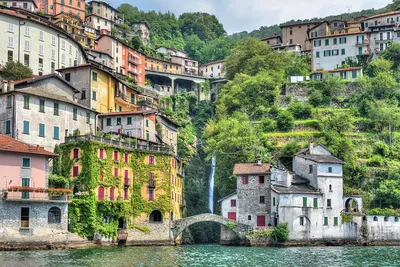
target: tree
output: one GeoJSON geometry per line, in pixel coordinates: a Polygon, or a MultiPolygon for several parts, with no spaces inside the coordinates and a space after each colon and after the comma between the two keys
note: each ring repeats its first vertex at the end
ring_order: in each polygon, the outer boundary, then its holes
{"type": "Polygon", "coordinates": [[[277,129],[280,131],[286,132],[291,131],[294,127],[294,118],[293,116],[289,111],[285,110],[280,110],[276,119],[277,125],[277,129]]]}
{"type": "Polygon", "coordinates": [[[200,39],[197,35],[190,35],[185,38],[185,45],[184,49],[190,58],[192,58],[196,59],[200,61],[202,60],[202,50],[204,49],[205,43],[205,42],[200,39]]]}
{"type": "Polygon", "coordinates": [[[205,63],[225,59],[230,53],[233,48],[236,44],[236,41],[228,37],[220,37],[220,38],[212,40],[205,44],[205,46],[203,47],[201,59],[201,63],[205,63]]]}
{"type": "Polygon", "coordinates": [[[324,132],[335,132],[341,135],[345,132],[347,132],[351,131],[354,127],[352,123],[353,118],[352,117],[349,113],[345,112],[334,112],[326,116],[322,121],[322,128],[324,132]]]}
{"type": "Polygon", "coordinates": [[[179,20],[180,30],[183,36],[197,35],[200,39],[207,42],[221,37],[227,34],[223,26],[218,20],[216,16],[205,13],[195,12],[197,13],[184,13],[179,16],[179,20]]]}
{"type": "Polygon", "coordinates": [[[305,55],[299,55],[296,53],[287,52],[289,53],[285,53],[285,54],[288,58],[289,66],[288,64],[287,72],[287,76],[309,76],[311,73],[311,56],[307,54],[305,55]]]}
{"type": "Polygon", "coordinates": [[[304,104],[299,101],[295,101],[291,103],[289,107],[289,110],[293,115],[296,119],[307,119],[311,117],[312,115],[312,106],[309,104],[304,104]]]}
{"type": "Polygon", "coordinates": [[[139,51],[144,52],[145,50],[145,48],[142,42],[142,41],[139,36],[133,36],[131,40],[131,46],[139,51]]]}
{"type": "Polygon", "coordinates": [[[230,55],[226,58],[226,79],[232,80],[237,73],[241,73],[253,76],[262,71],[267,71],[285,72],[286,66],[289,64],[286,56],[275,51],[268,45],[255,38],[245,38],[238,43],[232,50],[230,55]]]}
{"type": "Polygon", "coordinates": [[[31,68],[22,64],[23,63],[12,61],[8,61],[3,68],[3,71],[2,76],[7,80],[19,80],[29,78],[31,78],[33,73],[31,68]]]}
{"type": "MultiPolygon", "coordinates": [[[[400,65],[400,44],[398,43],[393,43],[389,46],[382,52],[381,57],[392,62],[393,64],[392,68],[395,69],[397,69],[400,65]]],[[[400,5],[400,1],[398,1],[399,7],[400,5]]]]}
{"type": "Polygon", "coordinates": [[[366,72],[367,75],[372,78],[377,76],[380,73],[392,73],[391,68],[392,70],[393,64],[394,63],[390,61],[383,58],[379,58],[378,60],[374,60],[369,64],[367,69],[366,72]]]}

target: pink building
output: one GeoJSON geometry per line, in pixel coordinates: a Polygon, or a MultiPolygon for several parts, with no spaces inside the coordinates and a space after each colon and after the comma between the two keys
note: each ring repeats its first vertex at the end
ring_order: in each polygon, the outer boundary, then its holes
{"type": "Polygon", "coordinates": [[[38,146],[34,146],[11,138],[0,134],[0,189],[2,187],[0,203],[0,227],[12,231],[16,230],[33,233],[34,228],[36,233],[52,230],[60,230],[64,231],[67,229],[68,207],[68,203],[66,193],[67,189],[58,191],[55,189],[48,188],[48,167],[50,159],[57,155],[43,149],[38,146]]]}

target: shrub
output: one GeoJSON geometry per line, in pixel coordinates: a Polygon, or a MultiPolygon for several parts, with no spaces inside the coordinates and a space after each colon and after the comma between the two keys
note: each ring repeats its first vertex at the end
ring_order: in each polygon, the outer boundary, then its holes
{"type": "Polygon", "coordinates": [[[315,107],[323,106],[324,100],[322,93],[319,91],[314,90],[311,94],[308,100],[309,104],[310,104],[315,107]]]}
{"type": "Polygon", "coordinates": [[[260,127],[261,125],[261,130],[264,132],[274,132],[276,130],[277,126],[277,125],[276,121],[273,120],[266,117],[264,117],[261,121],[260,127]]]}
{"type": "Polygon", "coordinates": [[[380,167],[384,165],[384,159],[379,155],[375,155],[369,159],[367,163],[368,166],[373,167],[380,167]]]}
{"type": "Polygon", "coordinates": [[[270,237],[272,233],[272,230],[268,229],[263,229],[259,230],[256,230],[246,236],[251,239],[252,238],[264,238],[262,237],[266,238],[270,237]]]}
{"type": "Polygon", "coordinates": [[[383,157],[387,157],[389,155],[390,149],[389,151],[389,147],[386,143],[382,142],[377,142],[374,146],[374,154],[377,154],[383,157]]]}
{"type": "Polygon", "coordinates": [[[283,132],[291,131],[294,127],[294,118],[291,112],[290,112],[286,110],[280,110],[278,113],[276,120],[277,124],[277,129],[280,131],[285,131],[283,132]]]}
{"type": "Polygon", "coordinates": [[[304,104],[299,101],[296,101],[289,105],[289,111],[293,114],[294,118],[299,119],[307,119],[311,117],[312,115],[312,106],[309,104],[304,104]]]}
{"type": "Polygon", "coordinates": [[[226,222],[225,225],[228,229],[232,230],[237,227],[237,224],[236,223],[232,221],[233,222],[226,222]]]}
{"type": "Polygon", "coordinates": [[[288,223],[284,222],[286,223],[281,223],[271,231],[271,237],[278,241],[283,242],[288,240],[289,238],[289,230],[288,223]]]}

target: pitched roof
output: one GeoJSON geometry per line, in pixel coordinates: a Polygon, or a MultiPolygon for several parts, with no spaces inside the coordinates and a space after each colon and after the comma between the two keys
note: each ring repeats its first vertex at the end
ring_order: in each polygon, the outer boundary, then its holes
{"type": "Polygon", "coordinates": [[[222,198],[217,201],[219,203],[228,198],[237,194],[237,192],[235,191],[231,193],[222,198]]]}
{"type": "Polygon", "coordinates": [[[270,189],[279,194],[322,194],[321,192],[307,184],[293,184],[289,187],[287,187],[276,185],[272,185],[270,189]]]}
{"type": "Polygon", "coordinates": [[[296,156],[309,160],[320,163],[331,163],[340,164],[344,164],[346,163],[337,158],[333,156],[329,155],[311,155],[309,154],[307,155],[301,154],[296,155],[296,156]]]}
{"type": "Polygon", "coordinates": [[[279,25],[280,28],[292,26],[297,26],[306,25],[317,24],[321,22],[322,21],[308,21],[310,22],[306,22],[284,23],[279,25]]]}
{"type": "Polygon", "coordinates": [[[325,73],[324,72],[332,73],[346,71],[358,70],[362,70],[364,68],[361,66],[357,67],[353,67],[338,69],[334,70],[330,70],[316,71],[311,74],[325,73]]]}
{"type": "Polygon", "coordinates": [[[234,167],[234,169],[233,174],[236,175],[255,174],[265,174],[270,172],[270,167],[271,167],[269,163],[262,163],[261,165],[257,165],[257,163],[236,163],[234,167]]]}
{"type": "Polygon", "coordinates": [[[109,4],[103,1],[91,0],[93,1],[89,1],[87,4],[91,5],[92,2],[100,3],[113,10],[117,12],[118,13],[120,13],[118,10],[109,4]]]}
{"type": "Polygon", "coordinates": [[[35,154],[49,156],[54,157],[52,156],[57,156],[57,154],[45,150],[37,145],[38,146],[34,146],[17,140],[0,134],[0,151],[13,152],[18,153],[35,154]]]}
{"type": "Polygon", "coordinates": [[[396,15],[400,13],[400,11],[396,10],[397,11],[393,11],[389,12],[376,15],[370,17],[366,17],[368,18],[362,20],[362,21],[366,21],[372,19],[388,16],[392,15],[396,15]]]}
{"type": "Polygon", "coordinates": [[[52,78],[56,78],[57,79],[69,87],[75,92],[81,92],[80,90],[76,88],[60,77],[57,74],[53,73],[51,74],[40,76],[34,76],[33,78],[29,78],[21,80],[15,81],[14,83],[15,87],[16,85],[20,86],[24,84],[29,84],[44,80],[52,78]]]}
{"type": "Polygon", "coordinates": [[[139,110],[137,111],[126,111],[118,112],[104,113],[99,115],[99,117],[117,116],[132,115],[144,115],[153,114],[157,112],[154,110],[139,110]]]}

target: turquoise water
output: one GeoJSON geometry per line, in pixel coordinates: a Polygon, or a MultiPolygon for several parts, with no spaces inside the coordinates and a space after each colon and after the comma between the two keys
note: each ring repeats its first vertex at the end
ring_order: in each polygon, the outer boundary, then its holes
{"type": "Polygon", "coordinates": [[[107,248],[49,251],[0,252],[0,267],[33,266],[110,266],[114,267],[125,266],[209,266],[217,267],[226,266],[324,266],[400,266],[400,247],[281,247],[232,247],[213,245],[196,245],[192,246],[164,247],[143,247],[107,248]]]}

